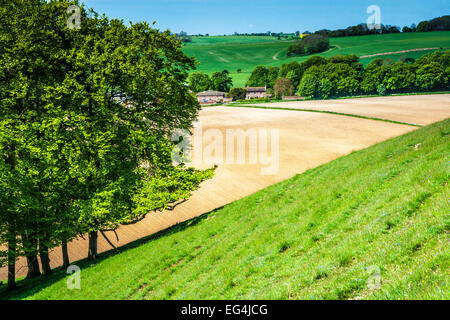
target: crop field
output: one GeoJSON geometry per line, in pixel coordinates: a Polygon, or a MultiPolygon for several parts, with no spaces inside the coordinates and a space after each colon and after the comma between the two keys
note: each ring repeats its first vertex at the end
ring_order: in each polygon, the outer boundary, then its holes
{"type": "MultiPolygon", "coordinates": [[[[197,70],[210,74],[216,71],[229,70],[236,86],[244,86],[252,70],[258,65],[273,66],[278,66],[291,61],[302,61],[311,56],[291,57],[286,56],[287,48],[294,41],[290,40],[278,40],[272,37],[247,37],[231,36],[229,37],[193,37],[193,41],[185,46],[183,50],[188,56],[195,56],[199,64],[197,70]],[[241,68],[240,74],[236,71],[241,68]]],[[[325,57],[341,54],[354,54],[358,56],[363,56],[381,53],[426,48],[450,48],[450,30],[441,32],[415,33],[407,33],[334,38],[330,38],[331,50],[317,55],[325,57]]],[[[403,55],[417,59],[423,55],[433,51],[420,51],[416,52],[389,55],[381,57],[397,60],[403,55]]],[[[368,63],[375,58],[367,58],[360,60],[364,64],[368,63]]]]}
{"type": "Polygon", "coordinates": [[[356,152],[301,174],[219,209],[123,249],[120,254],[102,257],[94,263],[81,263],[81,290],[68,290],[65,284],[67,276],[63,270],[43,279],[29,281],[25,287],[8,296],[0,294],[0,298],[21,299],[325,299],[449,299],[450,253],[448,247],[450,224],[449,182],[450,176],[450,119],[356,152]]]}
{"type": "Polygon", "coordinates": [[[440,95],[420,95],[389,97],[363,98],[359,99],[346,99],[315,101],[300,101],[252,104],[251,106],[288,109],[326,111],[372,117],[422,125],[428,125],[450,116],[450,94],[442,94],[440,95]],[[394,100],[396,104],[396,108],[391,107],[394,100]]]}
{"type": "Polygon", "coordinates": [[[107,1],[77,0],[69,1],[13,0],[0,5],[0,302],[17,314],[14,300],[95,301],[145,300],[168,318],[276,318],[290,307],[299,312],[294,303],[272,305],[277,300],[371,300],[450,300],[450,17],[447,6],[413,0],[402,6],[388,2],[371,4],[322,1],[306,4],[290,1],[257,3],[202,1],[107,1]],[[168,306],[161,300],[178,300],[168,306]]]}
{"type": "MultiPolygon", "coordinates": [[[[448,121],[438,126],[422,129],[423,134],[413,138],[403,137],[383,143],[365,151],[356,151],[418,129],[420,125],[427,125],[450,117],[449,95],[427,95],[427,96],[413,96],[418,101],[415,103],[409,97],[381,97],[372,99],[348,99],[339,101],[286,102],[282,104],[257,105],[251,107],[209,107],[202,110],[196,128],[204,132],[215,129],[225,134],[227,129],[253,128],[256,129],[279,129],[279,170],[275,175],[261,176],[261,164],[219,164],[215,177],[202,185],[202,188],[194,193],[193,198],[170,212],[152,213],[143,221],[135,225],[121,227],[118,231],[119,242],[113,237],[109,239],[124,252],[99,262],[97,266],[78,262],[82,267],[85,288],[81,293],[67,292],[62,289],[65,274],[57,273],[51,281],[57,283],[50,285],[45,282],[37,287],[36,292],[43,288],[36,296],[26,291],[22,297],[19,291],[17,298],[282,298],[285,293],[281,283],[266,293],[249,291],[248,287],[238,292],[233,289],[242,279],[233,280],[239,272],[233,268],[221,271],[229,278],[216,280],[226,287],[217,292],[216,296],[207,296],[205,290],[196,295],[188,287],[184,296],[182,292],[170,287],[173,279],[169,279],[168,287],[155,284],[189,263],[189,268],[206,268],[212,272],[210,275],[206,269],[200,273],[208,273],[208,280],[205,279],[211,286],[214,280],[212,278],[222,263],[211,264],[209,268],[188,262],[204,251],[206,259],[222,259],[220,250],[233,250],[235,245],[237,257],[243,261],[256,258],[271,261],[277,257],[271,257],[272,246],[287,246],[290,249],[297,242],[298,248],[290,259],[296,257],[312,240],[304,239],[305,235],[296,240],[293,233],[287,235],[284,245],[271,242],[269,235],[262,237],[255,248],[248,251],[249,256],[243,257],[238,242],[247,240],[238,238],[238,234],[245,238],[244,234],[250,232],[248,237],[252,239],[252,230],[246,230],[249,219],[256,219],[260,228],[267,224],[264,234],[277,223],[287,230],[290,223],[293,223],[293,229],[312,228],[312,224],[320,226],[309,237],[318,237],[317,243],[324,237],[330,241],[336,236],[352,243],[352,248],[341,248],[345,267],[353,257],[346,257],[364,249],[347,238],[354,232],[355,224],[362,219],[364,222],[367,219],[360,215],[370,209],[374,216],[383,205],[393,208],[405,205],[411,200],[404,200],[416,193],[413,185],[403,185],[406,182],[402,179],[396,187],[403,191],[397,200],[392,194],[376,201],[364,201],[356,216],[349,216],[349,220],[340,226],[338,210],[350,211],[354,209],[352,204],[358,197],[373,197],[374,200],[380,194],[358,195],[366,188],[376,191],[377,186],[373,184],[383,168],[380,154],[372,167],[368,165],[367,172],[360,177],[361,186],[344,197],[346,204],[336,204],[334,198],[325,201],[322,193],[328,187],[338,193],[339,187],[331,184],[337,177],[332,171],[340,163],[336,172],[342,172],[342,167],[363,168],[363,156],[394,152],[396,161],[388,171],[403,170],[401,165],[415,161],[408,159],[416,153],[410,153],[412,147],[419,145],[420,154],[430,131],[443,132],[437,151],[430,154],[431,148],[424,155],[428,174],[435,175],[430,168],[436,168],[448,152],[448,121]],[[104,278],[108,274],[112,279],[122,279],[117,283],[128,289],[116,293],[112,289],[108,295],[96,286],[116,286],[104,278]],[[196,235],[195,229],[187,228],[188,225],[201,221],[200,224],[209,223],[209,229],[196,235]],[[311,183],[303,184],[303,175],[281,183],[281,185],[271,186],[287,179],[294,177],[308,170],[305,175],[311,183]],[[281,197],[284,202],[275,201],[277,195],[281,196],[280,186],[285,189],[287,184],[291,190],[281,197]],[[127,271],[115,267],[117,274],[112,271],[115,263],[134,267],[127,271]],[[214,250],[208,236],[224,242],[214,250]],[[165,252],[159,247],[170,246],[166,243],[171,241],[176,250],[165,252]],[[316,203],[311,202],[316,197],[326,202],[318,208],[316,203]],[[269,257],[262,253],[262,243],[266,241],[269,257]],[[147,242],[146,237],[155,239],[139,248],[126,250],[147,242]],[[197,244],[188,256],[184,256],[192,244],[197,244]],[[213,212],[193,222],[184,223],[210,212],[213,212]],[[339,234],[329,234],[333,228],[339,228],[339,234]],[[152,292],[153,284],[164,291],[152,292]],[[131,274],[127,272],[136,272],[129,282],[125,278],[131,274]],[[300,211],[306,214],[295,224],[292,219],[300,219],[300,211]],[[400,149],[407,153],[402,156],[395,148],[402,146],[400,149]],[[351,155],[328,164],[332,160],[352,153],[351,155]],[[220,233],[232,232],[228,243],[226,235],[220,233]],[[273,221],[269,222],[269,212],[275,215],[273,221]],[[319,186],[320,181],[331,181],[324,186],[319,186]],[[170,235],[159,238],[158,231],[170,235]],[[146,256],[149,251],[155,250],[156,253],[146,256]],[[163,270],[175,270],[167,275],[163,270]],[[366,176],[371,177],[367,182],[362,181],[366,176]],[[181,223],[174,229],[162,231],[181,223]],[[292,206],[301,206],[303,209],[293,209],[292,206]],[[154,266],[154,274],[147,267],[154,266]],[[142,256],[150,265],[145,266],[142,256]],[[218,223],[204,222],[214,219],[218,223]],[[321,112],[333,111],[335,115],[321,112]],[[362,163],[349,166],[354,161],[362,163]],[[250,195],[249,199],[238,200],[250,195]],[[317,169],[313,169],[320,165],[325,165],[317,169]],[[292,199],[304,199],[301,202],[292,199]],[[95,277],[101,277],[93,283],[95,277]],[[411,146],[413,140],[418,142],[411,146]],[[320,173],[317,179],[313,176],[320,173]],[[307,105],[292,105],[302,103],[307,105]],[[256,108],[271,108],[270,110],[256,108]],[[328,217],[328,207],[331,215],[328,217]],[[261,218],[255,217],[261,213],[261,218]],[[367,118],[362,119],[358,117],[363,116],[367,118]]],[[[69,251],[72,261],[83,260],[87,251],[87,240],[79,239],[69,244],[69,251]]],[[[304,277],[315,268],[324,267],[324,273],[329,274],[335,267],[328,259],[323,260],[328,263],[313,268],[314,263],[318,263],[321,250],[318,247],[305,255],[305,258],[311,254],[314,261],[302,273],[304,277]]],[[[52,267],[61,265],[60,249],[51,252],[52,267]]],[[[99,252],[105,252],[105,257],[114,252],[107,253],[111,248],[103,238],[99,238],[99,252]]],[[[296,291],[285,298],[309,298],[310,290],[296,291]]],[[[265,282],[262,279],[269,275],[269,269],[258,275],[258,281],[246,286],[258,287],[265,282]]],[[[390,222],[401,225],[405,222],[393,212],[388,215],[390,222]]],[[[326,286],[322,288],[319,295],[312,294],[315,298],[333,298],[325,294],[326,286]]],[[[436,205],[448,205],[448,194],[436,202],[436,205]]],[[[193,165],[204,168],[213,165],[200,160],[193,165]]],[[[209,138],[204,135],[201,139],[204,148],[207,148],[209,138]]],[[[348,172],[353,182],[356,183],[357,171],[348,172]]],[[[347,298],[348,293],[338,293],[336,297],[347,298]]],[[[5,278],[5,269],[0,270],[0,280],[5,278]]],[[[286,275],[277,275],[278,282],[287,277],[286,275]]],[[[238,265],[237,262],[227,261],[224,265],[238,265]]],[[[285,271],[288,274],[294,272],[290,266],[285,271]]],[[[19,266],[19,273],[27,270],[19,266]]],[[[448,186],[439,192],[448,192],[448,186]]],[[[369,252],[364,253],[365,259],[370,256],[369,252]]],[[[342,187],[349,192],[350,186],[342,187]]],[[[179,288],[188,284],[181,282],[179,288]]],[[[432,293],[431,297],[436,297],[437,292],[432,293]]],[[[407,174],[417,175],[416,171],[407,174]]],[[[24,265],[24,260],[18,263],[24,265]]]]}

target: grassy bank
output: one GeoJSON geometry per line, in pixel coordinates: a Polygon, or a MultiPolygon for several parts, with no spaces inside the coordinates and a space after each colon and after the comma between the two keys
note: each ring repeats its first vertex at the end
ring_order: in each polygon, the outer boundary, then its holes
{"type": "Polygon", "coordinates": [[[303,299],[450,299],[450,252],[448,248],[450,225],[449,181],[450,177],[450,119],[351,154],[282,182],[220,209],[128,247],[119,254],[103,257],[94,264],[81,263],[81,290],[67,290],[66,275],[62,272],[37,280],[20,282],[21,289],[8,296],[0,293],[0,297],[18,299],[303,299]],[[373,288],[367,285],[372,271],[380,269],[381,289],[373,288]]]}

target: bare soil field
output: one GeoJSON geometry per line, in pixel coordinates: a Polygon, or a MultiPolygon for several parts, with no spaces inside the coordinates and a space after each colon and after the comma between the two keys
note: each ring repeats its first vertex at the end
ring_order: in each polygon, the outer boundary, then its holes
{"type": "Polygon", "coordinates": [[[297,101],[274,103],[269,103],[255,104],[255,106],[262,106],[274,108],[288,108],[338,112],[385,119],[421,125],[428,125],[450,117],[450,94],[438,94],[434,95],[425,95],[403,96],[365,98],[352,99],[301,101],[297,101]]]}
{"type": "MultiPolygon", "coordinates": [[[[194,140],[194,148],[203,150],[205,155],[211,144],[211,137],[206,133],[222,133],[224,140],[217,142],[225,151],[226,129],[233,129],[278,130],[279,144],[278,170],[272,175],[261,175],[261,168],[268,167],[266,163],[248,164],[248,157],[245,164],[229,163],[219,164],[215,177],[203,183],[200,189],[186,202],[176,207],[173,211],[150,213],[145,220],[135,225],[122,227],[117,231],[119,242],[111,232],[107,236],[118,247],[150,235],[208,212],[251,194],[259,190],[352,152],[409,132],[417,128],[410,126],[329,114],[301,112],[294,111],[220,107],[208,107],[201,110],[195,135],[198,140],[194,140]],[[201,126],[203,134],[198,134],[201,126]],[[199,141],[203,144],[199,149],[199,141]]],[[[434,96],[424,96],[360,99],[332,101],[290,102],[265,105],[271,107],[313,108],[372,116],[376,117],[421,124],[427,124],[450,117],[450,95],[438,95],[434,96]]],[[[88,255],[88,240],[79,238],[68,245],[71,262],[83,259],[88,255]]],[[[51,251],[51,263],[54,268],[62,264],[60,248],[51,251]]],[[[99,253],[110,250],[111,246],[99,235],[99,253]]],[[[192,165],[199,168],[210,167],[213,163],[197,158],[192,165]]],[[[24,260],[20,260],[17,267],[19,276],[27,272],[24,260]]],[[[249,147],[247,142],[246,156],[255,151],[258,146],[249,147]]],[[[3,267],[0,271],[0,279],[6,279],[6,271],[3,267]]],[[[273,153],[274,149],[269,146],[269,151],[273,153]]]]}

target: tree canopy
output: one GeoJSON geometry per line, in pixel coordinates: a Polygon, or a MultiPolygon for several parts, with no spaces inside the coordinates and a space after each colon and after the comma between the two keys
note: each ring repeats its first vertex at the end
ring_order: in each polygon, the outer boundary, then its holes
{"type": "Polygon", "coordinates": [[[97,231],[115,230],[119,225],[134,223],[144,218],[149,211],[164,209],[188,198],[193,190],[197,189],[202,181],[212,176],[213,169],[202,171],[173,164],[172,153],[175,143],[170,140],[172,133],[179,129],[191,129],[200,107],[185,85],[189,71],[195,67],[194,60],[181,53],[181,42],[167,32],[161,32],[144,23],[125,25],[122,21],[108,18],[87,10],[76,1],[13,0],[0,8],[0,120],[0,191],[5,191],[0,197],[0,249],[6,243],[8,251],[2,251],[0,259],[7,260],[9,267],[9,287],[14,287],[14,262],[19,255],[27,255],[30,269],[39,252],[44,273],[49,272],[48,250],[84,233],[89,233],[90,243],[89,258],[96,258],[97,231]],[[71,5],[81,6],[81,29],[67,28],[67,8],[71,5]]]}

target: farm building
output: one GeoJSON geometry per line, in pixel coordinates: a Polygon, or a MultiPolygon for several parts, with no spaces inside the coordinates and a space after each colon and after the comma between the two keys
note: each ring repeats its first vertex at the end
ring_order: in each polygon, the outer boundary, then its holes
{"type": "Polygon", "coordinates": [[[263,98],[265,98],[267,94],[267,87],[247,87],[246,90],[246,99],[263,98]]]}
{"type": "Polygon", "coordinates": [[[226,97],[226,93],[224,92],[210,90],[208,91],[201,92],[197,94],[197,99],[200,104],[209,104],[220,103],[224,102],[224,101],[226,97]]]}

